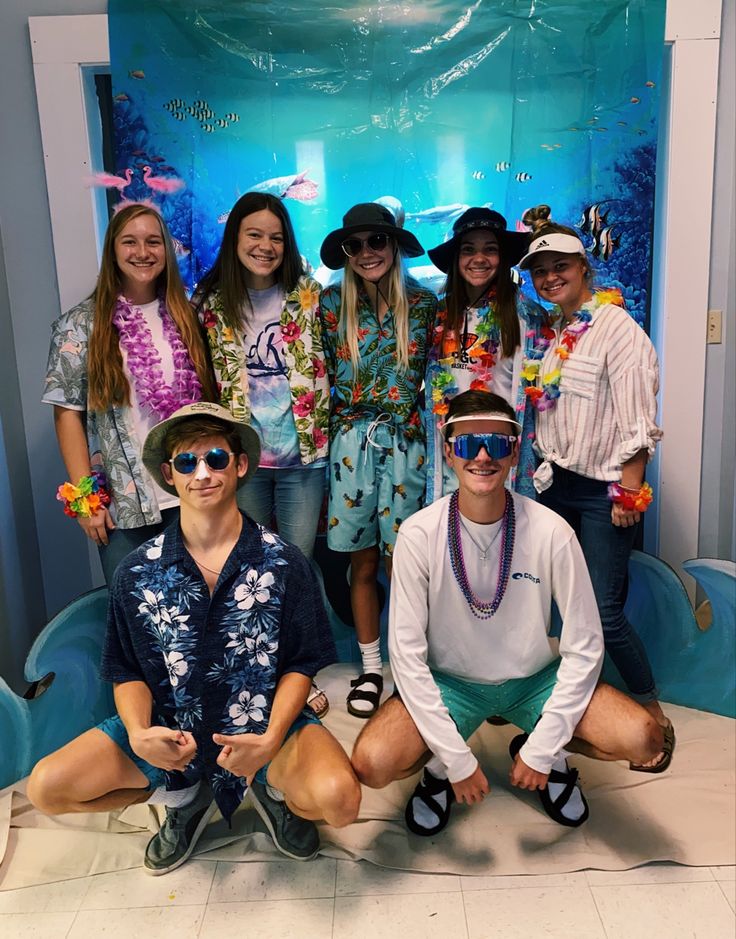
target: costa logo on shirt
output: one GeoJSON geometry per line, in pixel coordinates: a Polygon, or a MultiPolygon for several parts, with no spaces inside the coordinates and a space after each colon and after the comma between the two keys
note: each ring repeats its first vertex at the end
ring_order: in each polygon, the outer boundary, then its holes
{"type": "Polygon", "coordinates": [[[528,572],[514,572],[511,576],[513,580],[529,580],[535,584],[540,584],[540,578],[539,578],[528,572]]]}

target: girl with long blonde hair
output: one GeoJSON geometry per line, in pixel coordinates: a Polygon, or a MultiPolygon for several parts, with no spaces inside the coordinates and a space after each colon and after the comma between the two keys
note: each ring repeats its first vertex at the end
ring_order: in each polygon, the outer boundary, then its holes
{"type": "Polygon", "coordinates": [[[381,554],[390,577],[391,557],[400,523],[422,506],[425,477],[425,435],[420,402],[429,334],[436,314],[436,297],[405,274],[401,256],[417,257],[424,252],[416,237],[398,226],[390,210],[377,203],[362,203],[351,208],[343,218],[343,226],[327,235],[320,250],[323,263],[330,269],[344,271],[341,286],[328,287],[320,297],[325,353],[333,389],[330,423],[330,479],[327,544],[333,550],[351,554],[351,606],[363,666],[347,697],[347,710],[356,717],[369,718],[377,709],[383,687],[379,632],[379,603],[377,579],[381,554]]]}
{"type": "Polygon", "coordinates": [[[149,205],[135,203],[118,210],[107,227],[96,288],[91,296],[64,314],[52,325],[52,338],[43,401],[54,406],[54,422],[60,449],[70,479],[56,493],[67,514],[76,519],[86,536],[98,546],[105,579],[109,582],[117,565],[127,553],[158,533],[176,514],[178,501],[155,484],[141,461],[141,448],[149,429],[183,405],[201,399],[216,400],[216,391],[204,339],[183,288],[170,233],[158,212],[149,205]]]}

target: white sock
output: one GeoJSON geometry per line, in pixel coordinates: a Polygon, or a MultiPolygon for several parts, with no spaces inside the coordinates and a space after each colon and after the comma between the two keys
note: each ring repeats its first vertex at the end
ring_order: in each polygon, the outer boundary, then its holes
{"type": "Polygon", "coordinates": [[[431,775],[438,779],[447,779],[447,772],[445,766],[438,756],[433,755],[425,765],[425,769],[429,771],[431,775]]]}
{"type": "Polygon", "coordinates": [[[275,801],[280,802],[285,801],[285,797],[283,792],[277,788],[273,787],[267,782],[265,786],[267,794],[275,801]]]}
{"type": "Polygon", "coordinates": [[[358,643],[362,661],[362,669],[363,673],[375,673],[380,674],[382,671],[382,661],[380,649],[380,637],[374,641],[367,643],[358,643]]]}
{"type": "MultiPolygon", "coordinates": [[[[579,787],[576,785],[573,789],[565,805],[559,809],[562,815],[572,821],[576,821],[584,815],[585,808],[579,787]]],[[[551,800],[555,802],[564,789],[566,785],[558,783],[548,782],[548,789],[551,800]]],[[[569,768],[565,756],[567,752],[563,751],[551,768],[563,772],[568,772],[569,768]]]]}
{"type": "MultiPolygon", "coordinates": [[[[420,827],[429,829],[434,827],[441,821],[437,816],[425,803],[421,798],[412,797],[412,813],[416,822],[420,827]]],[[[443,763],[435,756],[425,765],[425,770],[437,779],[446,779],[446,770],[443,763]]],[[[447,806],[447,792],[442,792],[433,795],[432,797],[444,812],[447,806]]]]}
{"type": "Polygon", "coordinates": [[[161,786],[155,789],[147,801],[147,804],[159,804],[173,808],[182,808],[191,803],[195,798],[199,789],[200,783],[198,782],[193,785],[182,790],[168,791],[165,786],[161,786]]]}

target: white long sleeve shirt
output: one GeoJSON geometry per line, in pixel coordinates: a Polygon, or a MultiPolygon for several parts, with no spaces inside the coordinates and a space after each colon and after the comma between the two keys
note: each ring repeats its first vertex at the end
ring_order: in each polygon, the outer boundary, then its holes
{"type": "MultiPolygon", "coordinates": [[[[394,551],[389,624],[389,651],[393,677],[401,698],[428,748],[444,762],[451,783],[469,777],[479,764],[458,731],[444,703],[430,670],[437,670],[470,682],[494,684],[531,676],[561,657],[556,683],[539,721],[519,753],[526,764],[539,772],[548,773],[562,748],[569,742],[590,701],[602,667],[604,646],[599,614],[583,555],[572,528],[553,511],[515,493],[516,533],[510,577],[502,603],[493,618],[482,620],[473,615],[453,575],[448,551],[448,495],[403,521],[394,551]],[[553,598],[564,622],[560,640],[549,636],[553,598]]],[[[481,527],[464,521],[462,535],[466,569],[474,594],[487,602],[494,596],[497,583],[502,521],[481,527]],[[480,533],[488,548],[485,562],[470,536],[480,533]]]]}

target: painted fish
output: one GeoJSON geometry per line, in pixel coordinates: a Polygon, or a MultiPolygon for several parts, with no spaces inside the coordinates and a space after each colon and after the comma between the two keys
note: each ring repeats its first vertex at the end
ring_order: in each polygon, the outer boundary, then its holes
{"type": "Polygon", "coordinates": [[[202,100],[199,100],[192,103],[195,108],[204,108],[209,106],[207,101],[202,100]]]}
{"type": "Polygon", "coordinates": [[[507,161],[500,161],[496,163],[495,168],[496,172],[504,172],[511,167],[511,162],[507,161]]]}
{"type": "Polygon", "coordinates": [[[176,111],[177,112],[173,112],[171,116],[175,119],[181,122],[182,121],[186,120],[186,115],[183,113],[176,111]]]}
{"type": "Polygon", "coordinates": [[[251,187],[251,191],[269,193],[284,199],[290,198],[299,201],[309,201],[317,197],[318,193],[317,183],[307,178],[308,169],[299,174],[279,177],[266,180],[251,187]]]}
{"type": "Polygon", "coordinates": [[[202,130],[206,133],[210,133],[214,132],[215,128],[213,125],[209,124],[201,124],[200,126],[202,130]]]}
{"type": "Polygon", "coordinates": [[[217,127],[221,128],[225,128],[229,126],[229,122],[227,120],[221,119],[216,119],[214,123],[217,127]]]}
{"type": "Polygon", "coordinates": [[[595,239],[591,254],[595,257],[605,261],[609,259],[615,249],[617,249],[620,243],[620,235],[614,236],[613,229],[613,225],[603,228],[595,239]]]}
{"type": "Polygon", "coordinates": [[[132,70],[128,72],[128,76],[131,78],[140,80],[145,79],[145,74],[143,70],[132,70]]]}
{"type": "Polygon", "coordinates": [[[231,122],[231,123],[235,123],[239,122],[240,118],[238,114],[234,113],[225,114],[225,119],[231,122]]]}
{"type": "Polygon", "coordinates": [[[178,110],[184,107],[186,103],[183,99],[172,99],[163,105],[164,108],[170,111],[178,110]]]}
{"type": "Polygon", "coordinates": [[[128,95],[124,93],[121,93],[114,96],[113,100],[117,102],[121,102],[128,101],[129,99],[128,95]]]}
{"type": "Polygon", "coordinates": [[[630,103],[635,104],[636,104],[640,103],[640,98],[636,97],[637,96],[632,96],[630,99],[630,103]]]}
{"type": "Polygon", "coordinates": [[[532,180],[533,176],[525,172],[520,172],[514,175],[515,180],[519,182],[526,182],[532,180]]]}
{"type": "Polygon", "coordinates": [[[179,239],[172,237],[172,241],[174,248],[176,256],[181,258],[186,257],[191,253],[189,248],[185,245],[179,239]]]}
{"type": "Polygon", "coordinates": [[[578,229],[595,237],[606,225],[609,210],[605,214],[601,210],[602,203],[600,202],[588,206],[583,209],[582,217],[578,223],[578,229]]]}
{"type": "Polygon", "coordinates": [[[651,81],[646,81],[645,84],[646,87],[651,88],[655,87],[655,83],[651,81]]]}
{"type": "Polygon", "coordinates": [[[485,179],[485,175],[483,172],[479,171],[474,171],[471,175],[474,180],[479,180],[477,181],[483,180],[485,179]]]}

